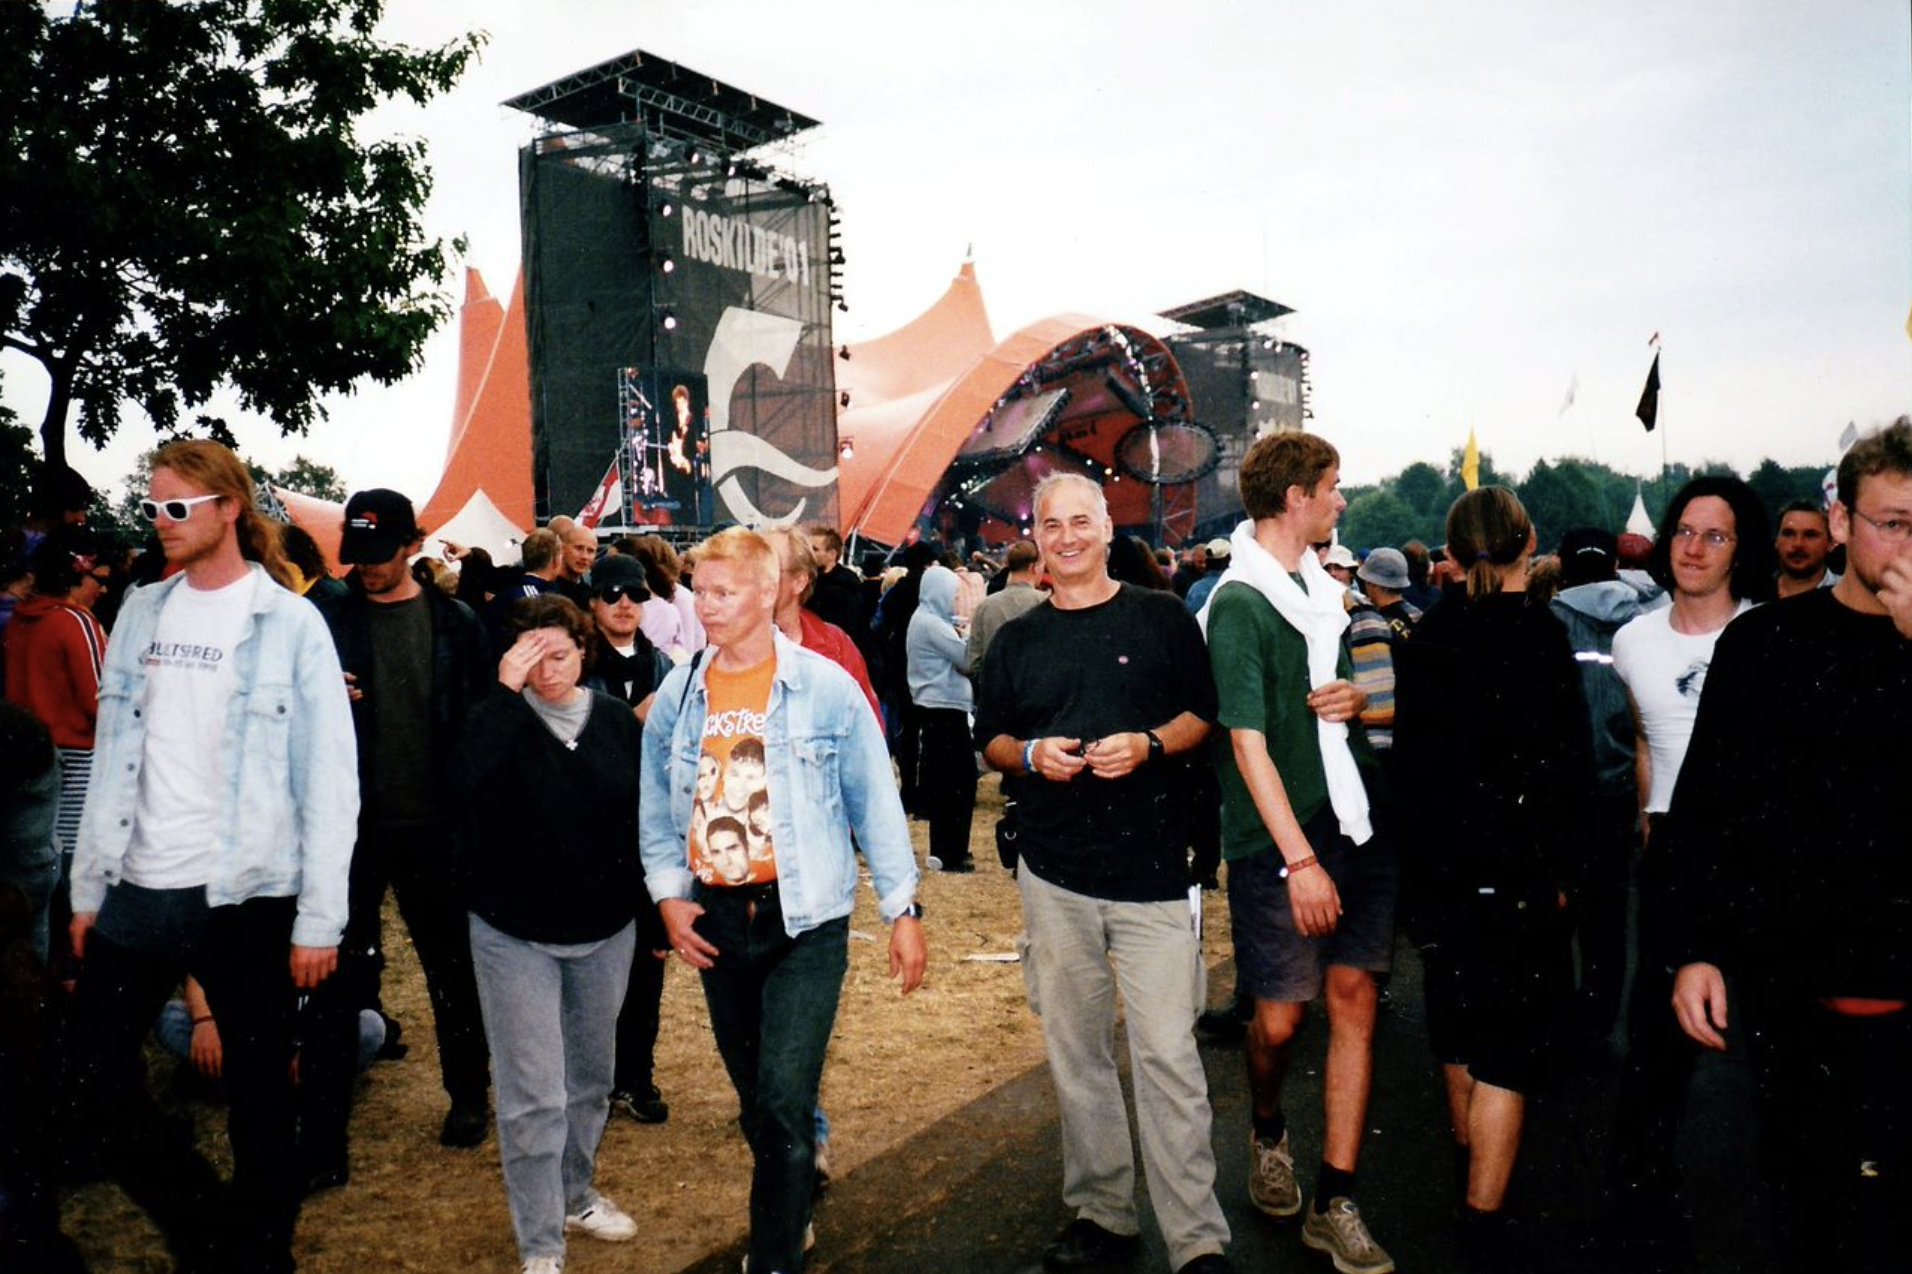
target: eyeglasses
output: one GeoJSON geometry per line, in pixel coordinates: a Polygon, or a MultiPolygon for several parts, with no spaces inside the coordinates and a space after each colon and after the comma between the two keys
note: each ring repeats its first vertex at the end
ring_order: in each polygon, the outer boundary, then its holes
{"type": "Polygon", "coordinates": [[[1881,538],[1890,543],[1903,543],[1912,537],[1912,521],[1901,518],[1892,518],[1881,521],[1864,514],[1855,508],[1851,511],[1856,517],[1872,526],[1881,538]]]}
{"type": "Polygon", "coordinates": [[[636,585],[606,585],[597,589],[596,598],[607,605],[616,605],[627,598],[637,604],[645,600],[647,594],[636,585]]]}
{"type": "Polygon", "coordinates": [[[1713,549],[1723,548],[1735,541],[1737,537],[1720,531],[1711,529],[1703,531],[1683,524],[1674,529],[1672,539],[1683,544],[1688,543],[1697,538],[1707,547],[1713,549]]]}
{"type": "Polygon", "coordinates": [[[196,506],[224,498],[216,493],[194,497],[168,500],[161,502],[148,498],[140,500],[139,507],[142,516],[149,522],[158,522],[163,511],[167,519],[174,522],[182,522],[187,520],[196,506]]]}

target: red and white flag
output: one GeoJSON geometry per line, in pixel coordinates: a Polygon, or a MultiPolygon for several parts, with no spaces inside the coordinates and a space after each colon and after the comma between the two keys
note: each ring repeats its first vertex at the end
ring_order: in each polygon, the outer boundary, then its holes
{"type": "Polygon", "coordinates": [[[579,513],[576,520],[587,529],[595,529],[620,488],[620,459],[615,457],[595,493],[579,513]]]}

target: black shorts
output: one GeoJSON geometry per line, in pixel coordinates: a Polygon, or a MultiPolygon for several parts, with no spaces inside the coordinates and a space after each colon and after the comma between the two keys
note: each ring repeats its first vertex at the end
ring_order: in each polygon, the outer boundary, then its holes
{"type": "Polygon", "coordinates": [[[1428,1034],[1433,1053],[1442,1063],[1466,1065],[1473,1079],[1522,1094],[1538,1085],[1551,1063],[1572,988],[1571,940],[1565,919],[1547,900],[1528,901],[1478,893],[1453,904],[1457,912],[1443,928],[1452,938],[1422,949],[1428,1034]]]}
{"type": "Polygon", "coordinates": [[[1311,819],[1302,829],[1320,863],[1334,881],[1343,910],[1335,931],[1322,937],[1306,937],[1297,932],[1279,852],[1273,848],[1228,863],[1227,883],[1238,986],[1256,999],[1284,1003],[1307,1003],[1320,993],[1328,965],[1339,965],[1381,974],[1390,968],[1394,936],[1394,914],[1399,880],[1398,859],[1388,838],[1380,832],[1358,847],[1341,832],[1331,808],[1311,819]]]}

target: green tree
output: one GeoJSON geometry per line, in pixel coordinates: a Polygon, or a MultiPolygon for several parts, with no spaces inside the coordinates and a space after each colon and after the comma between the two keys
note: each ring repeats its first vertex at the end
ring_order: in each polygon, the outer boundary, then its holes
{"type": "Polygon", "coordinates": [[[1448,497],[1446,476],[1435,466],[1426,462],[1413,462],[1402,470],[1392,482],[1392,489],[1411,509],[1420,514],[1432,514],[1443,517],[1452,500],[1448,497]]]}
{"type": "Polygon", "coordinates": [[[1566,531],[1580,527],[1593,526],[1611,529],[1596,481],[1578,461],[1564,460],[1553,466],[1543,460],[1537,462],[1526,479],[1517,485],[1516,491],[1535,526],[1542,551],[1550,551],[1566,531]]]}
{"type": "Polygon", "coordinates": [[[349,495],[341,478],[332,467],[299,455],[268,479],[273,485],[320,499],[343,503],[349,495]]]}
{"type": "Polygon", "coordinates": [[[15,413],[0,402],[0,529],[19,526],[28,512],[30,491],[28,477],[37,461],[32,445],[33,437],[31,429],[19,423],[15,413]]]}
{"type": "Polygon", "coordinates": [[[1360,548],[1400,545],[1422,534],[1425,515],[1418,513],[1392,490],[1368,490],[1356,496],[1343,513],[1340,526],[1340,538],[1345,544],[1360,548]]]}
{"type": "MultiPolygon", "coordinates": [[[[425,338],[450,315],[447,244],[422,237],[418,216],[432,184],[421,140],[359,141],[354,126],[370,109],[395,96],[422,103],[453,85],[483,41],[476,33],[426,51],[383,43],[372,37],[384,0],[199,0],[195,3],[79,3],[68,17],[41,3],[0,6],[0,342],[41,362],[51,383],[40,431],[44,459],[64,464],[69,416],[77,405],[79,436],[99,446],[119,428],[123,404],[135,404],[165,435],[180,431],[182,411],[198,412],[223,385],[287,433],[303,432],[324,415],[318,399],[367,377],[389,384],[416,369],[425,338]]],[[[225,420],[200,413],[195,430],[230,441],[225,420]]]]}

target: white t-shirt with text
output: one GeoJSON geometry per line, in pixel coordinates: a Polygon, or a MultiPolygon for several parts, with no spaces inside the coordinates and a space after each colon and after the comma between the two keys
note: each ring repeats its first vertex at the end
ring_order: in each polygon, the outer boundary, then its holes
{"type": "Polygon", "coordinates": [[[142,709],[147,725],[134,828],[122,869],[125,881],[151,889],[176,889],[204,885],[210,877],[213,845],[224,791],[220,763],[229,705],[236,688],[235,650],[252,609],[257,583],[250,571],[241,580],[217,589],[199,591],[182,579],[167,598],[150,645],[139,657],[147,671],[142,709]]]}

